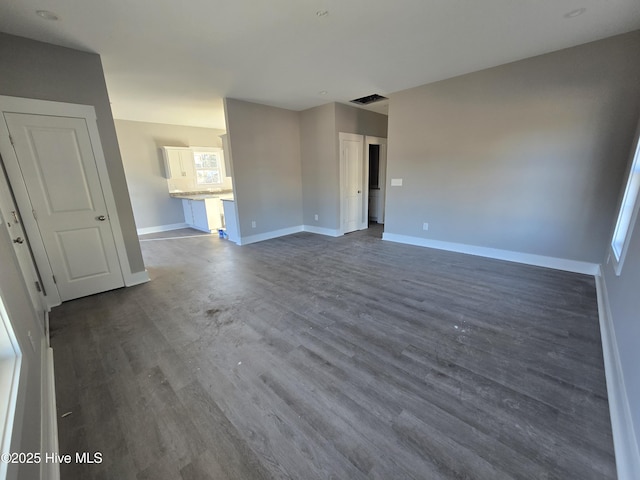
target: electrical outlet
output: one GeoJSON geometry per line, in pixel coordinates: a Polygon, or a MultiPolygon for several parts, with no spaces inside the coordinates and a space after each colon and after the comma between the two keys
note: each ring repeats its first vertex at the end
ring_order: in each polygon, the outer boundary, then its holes
{"type": "Polygon", "coordinates": [[[252,228],[256,228],[256,222],[254,219],[251,223],[252,228]]]}
{"type": "Polygon", "coordinates": [[[316,213],[314,217],[316,222],[317,221],[319,220],[319,215],[317,214],[316,213]]]}
{"type": "Polygon", "coordinates": [[[426,221],[424,224],[423,222],[423,230],[425,231],[429,230],[429,225],[426,221]]]}

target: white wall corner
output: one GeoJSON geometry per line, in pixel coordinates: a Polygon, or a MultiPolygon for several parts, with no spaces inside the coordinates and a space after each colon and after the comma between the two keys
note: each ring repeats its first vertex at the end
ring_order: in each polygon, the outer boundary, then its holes
{"type": "Polygon", "coordinates": [[[471,245],[436,240],[418,237],[395,234],[384,232],[382,239],[388,241],[443,250],[502,260],[583,274],[592,275],[596,275],[599,271],[599,265],[594,263],[545,256],[471,245]]]}
{"type": "Polygon", "coordinates": [[[609,302],[605,279],[602,274],[595,275],[598,309],[608,398],[615,454],[617,472],[619,480],[635,480],[640,478],[640,449],[635,431],[628,397],[626,391],[622,367],[617,346],[617,342],[609,302]]]}
{"type": "Polygon", "coordinates": [[[178,223],[176,224],[172,224],[155,226],[151,227],[137,228],[137,234],[140,235],[163,232],[185,228],[189,228],[186,223],[178,223]]]}

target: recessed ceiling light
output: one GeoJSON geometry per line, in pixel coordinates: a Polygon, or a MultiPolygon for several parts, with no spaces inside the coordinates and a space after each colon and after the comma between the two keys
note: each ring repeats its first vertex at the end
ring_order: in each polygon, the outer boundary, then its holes
{"type": "Polygon", "coordinates": [[[328,15],[329,13],[329,11],[327,10],[319,10],[317,11],[316,12],[316,16],[320,17],[324,17],[328,15]]]}
{"type": "Polygon", "coordinates": [[[329,93],[325,90],[320,91],[318,93],[319,95],[323,95],[323,96],[328,94],[329,93]]]}
{"type": "Polygon", "coordinates": [[[46,10],[38,10],[37,9],[36,14],[42,18],[49,20],[54,20],[54,21],[59,19],[58,15],[57,15],[53,12],[46,10]]]}
{"type": "Polygon", "coordinates": [[[586,8],[583,7],[583,8],[576,9],[569,12],[564,15],[564,18],[573,18],[581,15],[586,12],[586,8]]]}

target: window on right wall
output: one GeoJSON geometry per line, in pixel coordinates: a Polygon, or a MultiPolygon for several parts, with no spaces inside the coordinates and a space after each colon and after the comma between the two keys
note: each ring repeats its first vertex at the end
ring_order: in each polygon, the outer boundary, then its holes
{"type": "Polygon", "coordinates": [[[640,205],[639,197],[640,191],[640,145],[639,136],[637,133],[634,151],[635,151],[624,194],[620,207],[614,232],[611,244],[612,257],[615,271],[617,275],[621,274],[622,268],[640,205]]]}

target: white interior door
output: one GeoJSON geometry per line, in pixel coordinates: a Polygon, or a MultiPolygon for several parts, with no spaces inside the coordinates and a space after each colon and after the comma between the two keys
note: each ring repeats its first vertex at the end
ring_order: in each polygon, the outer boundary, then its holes
{"type": "Polygon", "coordinates": [[[364,197],[363,190],[363,184],[364,172],[363,168],[364,158],[363,152],[364,138],[362,135],[339,133],[340,147],[341,181],[342,229],[343,233],[348,233],[362,228],[362,215],[365,210],[363,202],[364,197]]]}
{"type": "MultiPolygon", "coordinates": [[[[20,211],[33,213],[55,284],[62,301],[76,298],[124,286],[124,281],[94,155],[94,150],[85,118],[4,112],[4,118],[10,134],[15,152],[15,159],[6,159],[8,164],[15,160],[18,168],[7,168],[11,184],[23,182],[28,196],[15,195],[20,211]]],[[[44,259],[38,259],[38,266],[44,259]]]]}

